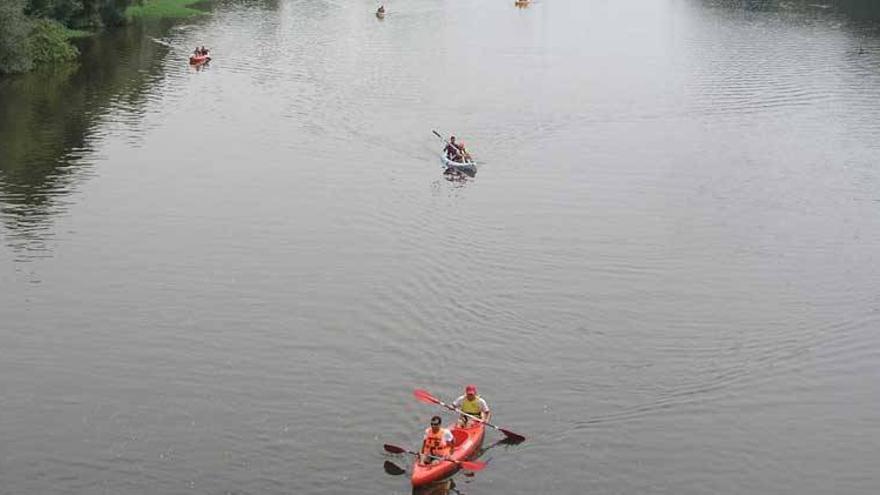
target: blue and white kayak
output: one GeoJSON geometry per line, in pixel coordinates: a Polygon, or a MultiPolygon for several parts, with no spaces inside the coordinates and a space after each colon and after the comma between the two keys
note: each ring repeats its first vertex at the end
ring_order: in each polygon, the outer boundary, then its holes
{"type": "Polygon", "coordinates": [[[441,152],[441,161],[445,170],[448,171],[452,171],[462,173],[472,177],[477,173],[477,164],[475,161],[459,162],[451,160],[446,156],[445,152],[441,152]]]}

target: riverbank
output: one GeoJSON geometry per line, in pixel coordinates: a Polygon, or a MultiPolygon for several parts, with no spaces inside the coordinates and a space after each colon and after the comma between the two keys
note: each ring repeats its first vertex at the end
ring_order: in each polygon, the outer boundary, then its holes
{"type": "Polygon", "coordinates": [[[131,6],[126,9],[126,17],[130,19],[163,18],[183,18],[204,15],[208,12],[189,7],[199,3],[206,3],[205,0],[148,0],[142,5],[131,6]]]}
{"type": "Polygon", "coordinates": [[[24,73],[42,67],[73,62],[79,57],[79,51],[71,41],[75,39],[93,35],[103,29],[134,22],[158,19],[188,18],[207,14],[207,12],[191,7],[196,4],[203,3],[207,0],[144,0],[142,4],[133,5],[137,0],[117,1],[114,8],[98,8],[95,1],[84,0],[80,9],[35,10],[34,3],[27,0],[7,0],[0,5],[0,76],[24,73]]]}

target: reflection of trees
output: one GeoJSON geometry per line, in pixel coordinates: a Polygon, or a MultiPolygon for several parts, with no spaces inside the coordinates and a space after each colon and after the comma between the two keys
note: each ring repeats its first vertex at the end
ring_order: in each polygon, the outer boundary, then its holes
{"type": "Polygon", "coordinates": [[[834,8],[838,11],[853,18],[862,21],[880,21],[880,3],[875,0],[838,0],[832,3],[834,8]]]}
{"type": "Polygon", "coordinates": [[[757,11],[778,11],[791,10],[803,12],[810,12],[825,11],[846,16],[856,22],[862,21],[871,22],[880,20],[880,3],[876,0],[719,0],[701,0],[704,4],[719,5],[729,8],[738,8],[757,11]]]}
{"type": "Polygon", "coordinates": [[[44,250],[43,245],[50,235],[51,218],[64,210],[64,197],[70,193],[84,166],[82,156],[90,151],[90,138],[112,102],[124,101],[127,108],[134,113],[141,113],[148,84],[159,70],[159,58],[167,49],[148,40],[143,27],[134,26],[83,40],[82,57],[78,65],[38,72],[0,81],[0,210],[0,218],[7,228],[9,243],[17,250],[44,250]]]}

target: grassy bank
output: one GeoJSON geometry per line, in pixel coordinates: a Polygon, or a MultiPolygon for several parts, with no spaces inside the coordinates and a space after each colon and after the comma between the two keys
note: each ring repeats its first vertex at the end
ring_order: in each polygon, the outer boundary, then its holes
{"type": "Polygon", "coordinates": [[[97,33],[92,31],[73,29],[68,28],[64,27],[64,35],[68,40],[73,39],[82,38],[92,36],[97,33]]]}
{"type": "Polygon", "coordinates": [[[196,16],[205,14],[206,12],[189,7],[189,6],[206,0],[144,0],[143,5],[131,6],[126,11],[126,17],[131,19],[136,18],[182,18],[196,16]]]}

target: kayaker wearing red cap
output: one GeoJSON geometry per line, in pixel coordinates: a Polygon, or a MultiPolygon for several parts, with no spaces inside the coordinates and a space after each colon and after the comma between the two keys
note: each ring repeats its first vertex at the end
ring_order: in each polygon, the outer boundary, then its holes
{"type": "MultiPolygon", "coordinates": [[[[485,422],[490,420],[491,412],[485,400],[481,397],[477,395],[477,390],[475,385],[471,384],[466,386],[465,390],[465,394],[454,400],[452,405],[461,409],[462,412],[478,417],[485,422]]],[[[466,416],[462,415],[460,421],[461,425],[465,427],[470,419],[466,416]]]]}
{"type": "Polygon", "coordinates": [[[438,416],[432,416],[430,423],[430,427],[426,429],[421,452],[422,452],[421,461],[422,464],[430,464],[438,460],[427,456],[445,457],[452,455],[454,448],[454,437],[450,430],[445,428],[441,428],[442,419],[438,416]]]}

